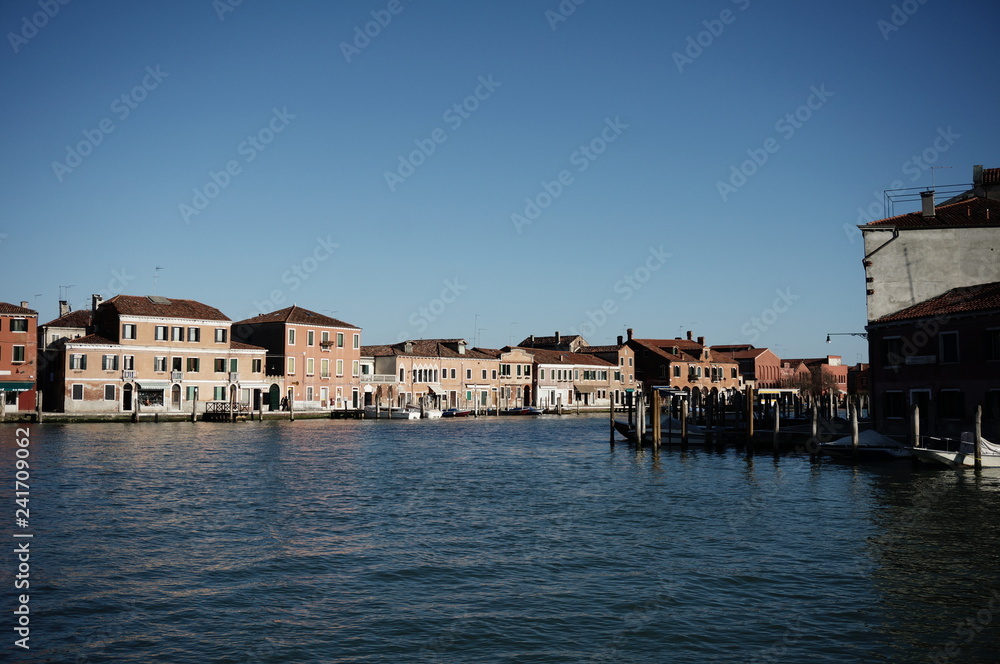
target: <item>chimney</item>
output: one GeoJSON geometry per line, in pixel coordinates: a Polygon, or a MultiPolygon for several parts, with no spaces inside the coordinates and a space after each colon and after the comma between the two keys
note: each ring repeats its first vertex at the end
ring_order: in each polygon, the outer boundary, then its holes
{"type": "Polygon", "coordinates": [[[934,190],[930,190],[921,192],[922,210],[922,214],[924,218],[935,218],[934,190]]]}
{"type": "Polygon", "coordinates": [[[19,305],[23,308],[28,308],[29,302],[27,301],[21,301],[19,305]]]}
{"type": "Polygon", "coordinates": [[[92,294],[92,311],[96,312],[99,306],[103,301],[103,297],[99,294],[92,294]]]}
{"type": "Polygon", "coordinates": [[[65,316],[69,314],[71,310],[68,301],[64,300],[59,300],[59,317],[65,316]]]}
{"type": "Polygon", "coordinates": [[[633,337],[633,329],[631,328],[627,328],[626,332],[627,334],[627,339],[632,341],[633,337]]]}
{"type": "Polygon", "coordinates": [[[533,334],[529,336],[529,343],[530,347],[534,347],[535,345],[535,337],[533,334]]]}
{"type": "Polygon", "coordinates": [[[686,337],[689,341],[693,339],[693,334],[690,330],[686,332],[686,337]]]}
{"type": "Polygon", "coordinates": [[[408,341],[404,342],[404,352],[407,353],[412,353],[413,351],[413,342],[411,341],[408,341]]]}
{"type": "Polygon", "coordinates": [[[973,185],[978,186],[982,184],[983,176],[983,165],[973,165],[973,185]]]}
{"type": "Polygon", "coordinates": [[[705,337],[701,336],[700,335],[697,339],[697,343],[702,346],[706,345],[705,344],[705,337]]]}
{"type": "Polygon", "coordinates": [[[623,344],[623,337],[620,335],[618,335],[617,338],[617,344],[618,346],[622,346],[623,344]]]}
{"type": "Polygon", "coordinates": [[[555,331],[555,344],[558,345],[561,343],[561,336],[559,331],[555,331]]]}

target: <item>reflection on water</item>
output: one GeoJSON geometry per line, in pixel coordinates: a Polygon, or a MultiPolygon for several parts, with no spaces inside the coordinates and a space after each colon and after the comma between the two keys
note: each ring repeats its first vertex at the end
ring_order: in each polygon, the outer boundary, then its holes
{"type": "MultiPolygon", "coordinates": [[[[306,421],[227,424],[33,426],[32,651],[13,655],[24,662],[609,662],[994,661],[1000,649],[1000,545],[997,522],[1000,472],[914,470],[908,463],[857,467],[719,450],[635,450],[623,444],[609,449],[603,417],[417,421],[306,421]]],[[[13,429],[0,428],[3,468],[12,468],[13,429]]],[[[11,488],[0,482],[4,504],[12,504],[11,488]]]]}

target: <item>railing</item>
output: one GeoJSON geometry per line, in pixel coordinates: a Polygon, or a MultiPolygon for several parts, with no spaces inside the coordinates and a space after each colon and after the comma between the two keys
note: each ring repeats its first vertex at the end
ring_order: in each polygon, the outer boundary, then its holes
{"type": "Polygon", "coordinates": [[[122,381],[134,381],[136,377],[136,373],[135,370],[122,370],[122,381]]]}
{"type": "Polygon", "coordinates": [[[378,383],[397,383],[397,376],[393,374],[361,374],[360,378],[361,382],[378,383]]]}
{"type": "Polygon", "coordinates": [[[240,376],[239,372],[229,372],[229,382],[234,383],[239,381],[240,377],[240,376]]]}
{"type": "Polygon", "coordinates": [[[171,371],[171,382],[181,382],[183,379],[183,371],[171,371]]]}

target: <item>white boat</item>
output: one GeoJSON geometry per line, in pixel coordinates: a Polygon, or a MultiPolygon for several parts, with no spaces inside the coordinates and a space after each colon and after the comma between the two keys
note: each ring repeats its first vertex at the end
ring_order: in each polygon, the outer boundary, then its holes
{"type": "Polygon", "coordinates": [[[443,417],[443,411],[439,409],[425,409],[423,413],[423,418],[428,419],[438,419],[443,417]]]}
{"type": "MultiPolygon", "coordinates": [[[[931,463],[942,464],[952,467],[975,467],[974,446],[974,434],[965,431],[962,435],[958,451],[953,451],[921,447],[910,448],[913,455],[921,461],[931,463]]],[[[1000,467],[1000,445],[995,444],[981,437],[981,461],[982,467],[1000,467]]]]}
{"type": "Polygon", "coordinates": [[[390,412],[390,419],[399,419],[420,420],[420,411],[407,408],[403,409],[399,408],[393,408],[390,412]]]}
{"type": "Polygon", "coordinates": [[[898,442],[873,430],[860,431],[857,450],[853,447],[851,435],[833,441],[819,444],[820,451],[837,460],[858,461],[880,461],[911,458],[911,453],[909,448],[898,442]]]}

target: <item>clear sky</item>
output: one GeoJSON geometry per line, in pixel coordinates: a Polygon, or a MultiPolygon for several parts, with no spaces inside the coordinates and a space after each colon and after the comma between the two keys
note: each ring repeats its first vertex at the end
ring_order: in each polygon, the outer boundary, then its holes
{"type": "Polygon", "coordinates": [[[849,364],[867,358],[866,342],[847,335],[825,344],[826,333],[863,331],[866,318],[859,207],[881,216],[881,191],[894,186],[918,187],[936,184],[968,183],[973,165],[1000,166],[994,69],[999,53],[1000,2],[986,1],[833,2],[544,0],[539,2],[186,0],[164,2],[9,0],[0,6],[3,216],[0,220],[1,301],[29,301],[47,322],[66,293],[76,310],[89,304],[90,294],[153,294],[201,300],[236,320],[294,303],[363,327],[363,343],[391,343],[403,338],[464,337],[483,346],[502,346],[531,334],[582,333],[592,345],[608,343],[630,326],[638,337],[674,337],[689,330],[713,343],[751,343],[790,358],[840,353],[849,364]]]}

